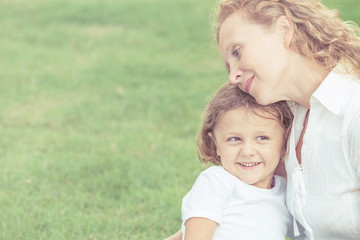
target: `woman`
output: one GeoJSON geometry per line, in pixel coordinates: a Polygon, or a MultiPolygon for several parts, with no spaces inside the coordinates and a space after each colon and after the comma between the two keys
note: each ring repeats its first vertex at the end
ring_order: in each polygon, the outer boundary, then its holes
{"type": "MultiPolygon", "coordinates": [[[[221,54],[229,73],[229,79],[231,83],[238,85],[240,89],[250,94],[261,104],[268,104],[283,100],[296,103],[293,107],[294,120],[288,147],[289,153],[285,162],[288,183],[287,194],[287,206],[294,219],[294,233],[304,239],[318,240],[347,239],[359,239],[360,232],[360,39],[356,34],[360,30],[354,25],[344,22],[336,16],[336,12],[329,10],[317,0],[227,0],[220,3],[218,14],[218,27],[217,36],[221,54]],[[302,227],[305,235],[300,234],[302,227]]],[[[176,239],[182,234],[177,234],[176,239]]]]}

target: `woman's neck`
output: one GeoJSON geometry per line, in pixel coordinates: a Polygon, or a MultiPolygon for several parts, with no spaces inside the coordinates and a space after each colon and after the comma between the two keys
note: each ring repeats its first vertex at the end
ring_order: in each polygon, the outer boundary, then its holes
{"type": "Polygon", "coordinates": [[[288,95],[289,100],[294,101],[304,106],[309,109],[310,107],[310,98],[326,77],[329,74],[330,70],[326,69],[310,60],[296,53],[288,72],[288,77],[293,87],[292,91],[288,95]]]}

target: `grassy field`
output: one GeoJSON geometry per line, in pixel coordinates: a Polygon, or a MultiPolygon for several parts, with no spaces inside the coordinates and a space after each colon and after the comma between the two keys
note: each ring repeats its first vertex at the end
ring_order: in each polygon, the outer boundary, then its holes
{"type": "MultiPolygon", "coordinates": [[[[227,78],[214,42],[209,13],[216,1],[196,0],[32,0],[0,0],[0,172],[0,239],[92,239],[162,239],[179,229],[181,222],[180,210],[181,200],[202,168],[196,157],[195,139],[207,99],[227,78]]],[[[360,3],[356,0],[328,0],[329,5],[338,7],[344,19],[359,20],[360,3]]]]}

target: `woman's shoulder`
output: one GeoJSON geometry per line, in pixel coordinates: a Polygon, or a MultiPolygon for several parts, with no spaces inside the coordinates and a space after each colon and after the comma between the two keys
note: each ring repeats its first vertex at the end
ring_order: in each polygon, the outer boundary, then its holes
{"type": "Polygon", "coordinates": [[[334,69],[332,73],[333,77],[336,80],[333,80],[334,97],[335,101],[341,101],[342,107],[343,108],[356,109],[360,109],[360,80],[357,76],[353,74],[347,73],[341,70],[341,66],[340,66],[335,69],[334,69]]]}
{"type": "Polygon", "coordinates": [[[345,118],[349,117],[352,118],[351,116],[360,110],[360,80],[355,75],[344,72],[339,66],[332,71],[328,75],[321,84],[316,90],[313,94],[311,98],[311,109],[318,109],[320,110],[324,108],[336,115],[345,117],[345,118]]]}
{"type": "Polygon", "coordinates": [[[354,79],[350,82],[349,86],[350,85],[349,89],[345,94],[344,92],[344,97],[341,105],[341,113],[344,117],[345,122],[349,123],[351,125],[354,121],[355,120],[359,121],[360,120],[359,116],[360,112],[360,80],[358,79],[354,79]]]}

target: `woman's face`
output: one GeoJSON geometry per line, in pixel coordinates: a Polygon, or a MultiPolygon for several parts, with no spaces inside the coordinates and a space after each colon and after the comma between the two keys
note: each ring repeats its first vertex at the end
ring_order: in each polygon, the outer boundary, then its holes
{"type": "Polygon", "coordinates": [[[288,54],[289,50],[285,47],[284,40],[284,36],[279,25],[275,23],[271,28],[263,25],[252,23],[242,17],[240,13],[236,12],[228,17],[221,26],[219,33],[219,45],[221,54],[229,71],[229,81],[234,84],[238,85],[240,89],[252,95],[256,99],[258,103],[265,105],[281,100],[286,100],[283,94],[286,87],[289,83],[285,82],[286,69],[288,68],[289,60],[288,54]]]}

